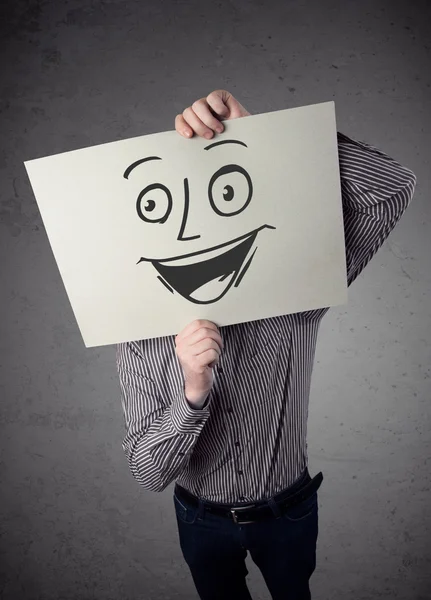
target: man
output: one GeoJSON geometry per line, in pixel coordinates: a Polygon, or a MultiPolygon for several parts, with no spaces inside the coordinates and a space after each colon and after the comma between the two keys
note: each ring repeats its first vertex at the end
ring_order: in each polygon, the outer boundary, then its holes
{"type": "MultiPolygon", "coordinates": [[[[176,481],[174,497],[181,547],[199,594],[203,600],[243,600],[251,598],[245,582],[247,571],[244,560],[248,551],[262,573],[274,600],[310,600],[309,580],[315,568],[318,527],[317,490],[323,478],[322,472],[312,479],[308,473],[306,435],[310,383],[318,329],[327,308],[219,328],[209,321],[194,321],[176,336],[118,344],[117,361],[127,433],[123,445],[133,476],[145,489],[162,492],[172,481],[176,481]]],[[[375,148],[337,133],[346,247],[348,286],[354,281],[386,239],[408,206],[416,185],[415,174],[375,148]]],[[[230,119],[250,116],[244,107],[226,90],[217,90],[187,108],[175,121],[176,132],[188,138],[196,134],[209,139],[224,128],[219,118],[230,119]]]]}

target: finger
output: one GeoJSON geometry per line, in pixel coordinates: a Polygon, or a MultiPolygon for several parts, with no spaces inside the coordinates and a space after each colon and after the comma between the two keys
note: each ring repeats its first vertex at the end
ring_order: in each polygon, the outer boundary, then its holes
{"type": "Polygon", "coordinates": [[[201,99],[193,103],[192,108],[195,113],[204,124],[209,128],[214,131],[221,133],[224,129],[224,127],[220,121],[211,113],[209,105],[205,99],[201,99]]]}
{"type": "Polygon", "coordinates": [[[175,128],[178,133],[184,137],[191,138],[193,135],[193,131],[190,126],[186,123],[182,114],[178,114],[175,118],[175,128]]]}
{"type": "Polygon", "coordinates": [[[193,321],[186,326],[175,338],[179,341],[183,339],[188,336],[195,331],[201,328],[207,328],[212,329],[218,331],[217,326],[212,322],[207,320],[201,319],[193,321]]]}
{"type": "Polygon", "coordinates": [[[214,349],[210,349],[196,357],[196,363],[200,368],[208,366],[212,368],[218,364],[220,359],[219,355],[214,349]]]}
{"type": "Polygon", "coordinates": [[[190,352],[193,357],[197,357],[205,352],[210,349],[213,349],[219,355],[221,354],[221,350],[218,344],[214,340],[210,339],[206,339],[197,343],[190,347],[190,352]]]}
{"type": "Polygon", "coordinates": [[[183,339],[183,343],[187,344],[188,346],[192,347],[199,342],[205,339],[212,339],[223,349],[223,342],[219,332],[213,329],[207,328],[200,328],[194,332],[190,335],[183,339]]]}
{"type": "Polygon", "coordinates": [[[201,137],[205,137],[207,139],[211,139],[213,136],[213,131],[202,122],[191,107],[187,107],[183,112],[183,117],[188,125],[192,128],[192,130],[196,133],[201,137]]]}

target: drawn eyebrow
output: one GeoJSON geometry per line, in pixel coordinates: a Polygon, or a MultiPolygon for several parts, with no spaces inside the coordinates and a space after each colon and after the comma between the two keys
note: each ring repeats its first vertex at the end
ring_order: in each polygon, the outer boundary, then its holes
{"type": "Polygon", "coordinates": [[[123,175],[124,178],[127,179],[133,169],[138,166],[138,165],[151,160],[163,160],[159,157],[153,156],[149,157],[148,157],[141,159],[140,159],[131,164],[126,170],[123,175]]]}
{"type": "MultiPolygon", "coordinates": [[[[134,168],[143,163],[152,160],[162,160],[160,157],[153,156],[140,159],[131,164],[125,171],[123,175],[124,178],[127,179],[134,168]]],[[[208,150],[219,145],[227,143],[233,143],[241,145],[245,147],[249,147],[245,143],[237,140],[222,140],[209,145],[203,149],[208,150]]]]}
{"type": "Polygon", "coordinates": [[[239,144],[243,146],[248,147],[245,143],[237,140],[221,140],[223,141],[216,142],[205,147],[205,148],[203,149],[208,150],[216,146],[227,143],[232,143],[239,144]]]}

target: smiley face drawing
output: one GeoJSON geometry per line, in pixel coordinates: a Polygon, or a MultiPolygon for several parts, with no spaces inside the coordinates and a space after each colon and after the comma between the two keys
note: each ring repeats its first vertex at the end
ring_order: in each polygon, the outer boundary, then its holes
{"type": "MultiPolygon", "coordinates": [[[[195,252],[184,253],[178,256],[158,258],[142,257],[136,264],[143,262],[150,262],[159,274],[158,279],[172,293],[176,292],[189,301],[196,304],[209,304],[217,302],[233,287],[238,287],[251,264],[257,250],[256,241],[259,232],[265,228],[276,229],[273,225],[265,224],[230,241],[195,252]]],[[[210,179],[208,186],[208,200],[213,211],[222,218],[230,218],[240,214],[247,208],[253,198],[253,187],[251,177],[245,169],[236,164],[227,164],[216,171],[210,179]]],[[[144,188],[138,195],[136,206],[138,217],[147,223],[162,224],[168,220],[173,207],[172,193],[163,183],[154,183],[144,188]]],[[[177,240],[183,242],[198,239],[200,235],[188,237],[184,236],[189,210],[189,190],[188,179],[184,178],[184,212],[177,240]]],[[[151,156],[134,161],[124,172],[123,177],[127,180],[133,169],[144,162],[162,159],[156,156],[151,156]]],[[[204,147],[206,151],[227,143],[237,144],[247,147],[244,142],[236,140],[222,140],[204,147]]]]}

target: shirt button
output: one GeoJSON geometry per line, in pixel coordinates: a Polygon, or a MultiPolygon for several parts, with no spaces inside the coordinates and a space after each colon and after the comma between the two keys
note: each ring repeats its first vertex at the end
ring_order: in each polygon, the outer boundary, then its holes
{"type": "Polygon", "coordinates": [[[238,447],[240,446],[240,442],[239,441],[235,441],[235,446],[238,447]]]}
{"type": "Polygon", "coordinates": [[[200,419],[196,421],[197,424],[201,424],[204,422],[202,421],[204,420],[200,419]]]}
{"type": "Polygon", "coordinates": [[[243,475],[243,471],[241,470],[239,470],[238,473],[238,475],[243,475]]]}
{"type": "Polygon", "coordinates": [[[239,499],[241,500],[239,501],[245,501],[246,500],[245,496],[241,496],[239,499]]]}
{"type": "Polygon", "coordinates": [[[231,407],[230,405],[227,409],[228,414],[229,413],[232,413],[233,411],[232,405],[231,407]]]}
{"type": "Polygon", "coordinates": [[[218,372],[219,374],[223,374],[224,371],[222,367],[218,367],[218,372]]]}

